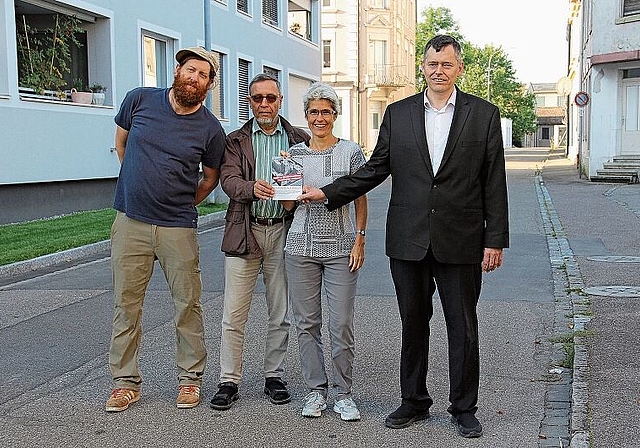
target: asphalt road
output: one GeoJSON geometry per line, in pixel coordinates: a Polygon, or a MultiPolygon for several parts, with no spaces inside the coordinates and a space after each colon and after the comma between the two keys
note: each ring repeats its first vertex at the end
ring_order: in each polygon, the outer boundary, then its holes
{"type": "Polygon", "coordinates": [[[241,399],[228,411],[213,411],[207,404],[217,385],[220,325],[223,295],[223,256],[220,250],[222,228],[215,222],[199,230],[206,334],[209,357],[203,385],[204,404],[188,411],[175,408],[177,384],[174,362],[175,339],[172,317],[172,304],[161,270],[157,268],[148,289],[143,316],[143,337],[140,360],[144,379],[142,400],[123,413],[105,413],[104,404],[112,387],[107,362],[112,313],[111,271],[107,251],[50,267],[0,279],[0,447],[185,446],[285,446],[538,447],[540,423],[544,417],[545,376],[548,370],[554,308],[553,285],[548,251],[536,193],[535,174],[549,150],[510,150],[508,168],[512,247],[505,252],[504,268],[485,276],[479,308],[481,345],[481,386],[478,416],[486,431],[480,440],[465,440],[457,435],[446,411],[448,390],[446,341],[441,309],[435,299],[428,385],[435,401],[430,419],[402,430],[386,429],[383,418],[400,404],[399,377],[400,322],[384,246],[385,219],[390,185],[389,180],[369,194],[369,224],[367,228],[366,261],[359,278],[356,314],[356,357],[354,369],[354,395],[362,414],[362,422],[345,423],[329,408],[320,419],[304,419],[299,413],[306,390],[301,379],[295,333],[291,333],[286,375],[293,397],[292,404],[273,406],[263,397],[262,355],[264,346],[265,310],[262,284],[256,291],[247,330],[241,399]]]}

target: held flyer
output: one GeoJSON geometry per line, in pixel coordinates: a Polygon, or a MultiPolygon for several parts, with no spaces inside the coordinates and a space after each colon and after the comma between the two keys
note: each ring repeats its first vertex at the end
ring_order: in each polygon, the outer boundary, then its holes
{"type": "Polygon", "coordinates": [[[297,197],[302,194],[303,178],[303,166],[301,157],[274,157],[272,160],[272,185],[275,190],[275,195],[273,199],[278,200],[296,200],[297,197]]]}

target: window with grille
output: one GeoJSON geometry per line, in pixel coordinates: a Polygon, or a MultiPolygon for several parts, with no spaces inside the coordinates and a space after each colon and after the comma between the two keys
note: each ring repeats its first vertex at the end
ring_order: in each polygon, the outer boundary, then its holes
{"type": "Polygon", "coordinates": [[[263,22],[274,26],[278,26],[278,0],[262,0],[262,6],[263,22]]]}
{"type": "Polygon", "coordinates": [[[237,0],[237,10],[244,13],[248,14],[249,13],[248,6],[248,0],[237,0]]]}
{"type": "Polygon", "coordinates": [[[216,84],[211,93],[212,102],[211,103],[212,112],[219,118],[226,118],[224,103],[225,98],[224,93],[224,75],[226,67],[225,58],[223,54],[215,51],[214,52],[219,63],[219,69],[216,75],[216,84]]]}
{"type": "Polygon", "coordinates": [[[264,66],[263,69],[263,73],[267,74],[280,81],[280,71],[274,68],[268,66],[264,66]]]}
{"type": "Polygon", "coordinates": [[[624,0],[623,3],[623,16],[626,16],[640,14],[640,0],[624,0]]]}
{"type": "Polygon", "coordinates": [[[250,61],[239,59],[238,64],[238,100],[239,120],[249,120],[249,105],[247,100],[249,80],[250,61]]]}

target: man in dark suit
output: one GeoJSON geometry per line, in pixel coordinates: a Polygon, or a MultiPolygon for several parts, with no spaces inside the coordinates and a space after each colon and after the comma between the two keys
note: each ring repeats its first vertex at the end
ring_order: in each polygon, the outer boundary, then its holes
{"type": "Polygon", "coordinates": [[[433,313],[432,298],[437,285],[446,323],[449,349],[450,405],[448,410],[460,434],[465,437],[482,436],[482,427],[476,416],[479,382],[479,351],[476,307],[480,295],[482,271],[491,272],[502,265],[502,248],[508,247],[509,239],[506,177],[499,111],[495,105],[456,89],[455,82],[463,69],[460,44],[451,36],[437,35],[426,44],[421,66],[428,84],[425,91],[389,105],[385,112],[377,143],[370,160],[357,172],[320,189],[304,186],[301,202],[324,200],[329,209],[335,209],[366,193],[392,175],[392,187],[386,226],[386,250],[396,291],[402,325],[401,380],[402,405],[385,419],[389,428],[402,428],[429,417],[429,408],[433,403],[426,386],[429,343],[429,321],[433,313]]]}

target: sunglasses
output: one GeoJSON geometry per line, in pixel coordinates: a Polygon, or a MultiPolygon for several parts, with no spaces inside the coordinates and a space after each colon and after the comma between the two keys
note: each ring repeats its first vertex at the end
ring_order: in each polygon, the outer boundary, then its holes
{"type": "Polygon", "coordinates": [[[276,95],[272,94],[268,94],[266,95],[254,95],[250,96],[251,100],[255,103],[257,104],[261,104],[262,103],[264,99],[266,99],[268,103],[274,103],[280,98],[276,95]]]}

